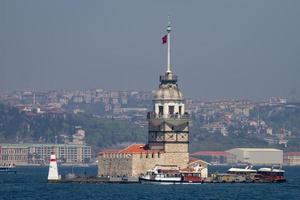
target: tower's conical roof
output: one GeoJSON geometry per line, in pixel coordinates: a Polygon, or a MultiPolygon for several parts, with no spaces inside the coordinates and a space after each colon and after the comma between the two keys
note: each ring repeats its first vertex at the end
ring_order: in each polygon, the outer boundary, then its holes
{"type": "Polygon", "coordinates": [[[177,85],[173,84],[161,84],[159,88],[155,93],[154,96],[154,100],[183,100],[183,96],[179,89],[178,89],[177,85]]]}
{"type": "Polygon", "coordinates": [[[165,75],[161,76],[160,77],[160,82],[159,89],[155,92],[154,96],[154,100],[183,100],[183,96],[179,89],[177,85],[177,76],[176,76],[171,73],[166,72],[165,75]]]}

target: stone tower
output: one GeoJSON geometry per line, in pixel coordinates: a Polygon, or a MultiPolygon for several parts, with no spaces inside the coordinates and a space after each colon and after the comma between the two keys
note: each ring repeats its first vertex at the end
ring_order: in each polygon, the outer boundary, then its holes
{"type": "Polygon", "coordinates": [[[160,76],[160,83],[159,88],[155,93],[153,99],[153,110],[147,115],[149,127],[148,132],[148,144],[133,144],[123,149],[105,150],[101,151],[99,155],[99,176],[137,176],[144,173],[158,165],[175,165],[184,170],[188,167],[189,159],[188,146],[189,148],[189,115],[185,112],[185,108],[183,96],[178,87],[177,82],[177,76],[172,73],[170,62],[170,39],[171,27],[169,22],[167,29],[167,33],[163,38],[163,44],[167,43],[167,69],[164,75],[160,76]]]}
{"type": "Polygon", "coordinates": [[[169,22],[167,30],[167,35],[163,39],[163,43],[167,43],[167,69],[164,75],[160,76],[160,82],[159,89],[155,92],[153,100],[153,111],[148,113],[148,122],[149,126],[148,133],[148,145],[150,150],[159,150],[164,151],[166,162],[172,165],[176,165],[184,168],[188,162],[189,156],[188,150],[189,144],[189,118],[188,113],[185,112],[185,108],[183,96],[178,87],[177,82],[177,76],[172,73],[170,63],[170,39],[171,27],[169,22]]]}

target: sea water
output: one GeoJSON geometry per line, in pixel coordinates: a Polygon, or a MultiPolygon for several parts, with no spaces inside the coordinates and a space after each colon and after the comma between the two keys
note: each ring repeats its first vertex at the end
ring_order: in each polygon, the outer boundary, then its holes
{"type": "MultiPolygon", "coordinates": [[[[181,199],[199,199],[203,200],[210,199],[233,199],[252,200],[257,199],[272,200],[277,199],[296,200],[300,200],[300,167],[285,167],[286,172],[285,174],[287,181],[286,183],[256,183],[252,184],[234,183],[225,184],[221,183],[217,184],[185,185],[154,185],[132,184],[80,184],[76,183],[64,184],[54,184],[47,183],[47,179],[48,167],[17,167],[17,174],[0,174],[0,199],[25,200],[33,199],[44,200],[88,200],[86,199],[97,200],[103,199],[107,200],[114,199],[128,200],[137,199],[141,200],[152,199],[168,199],[172,200],[181,199]]],[[[64,175],[73,171],[77,174],[89,176],[97,174],[97,167],[60,167],[60,173],[64,175]]],[[[210,171],[225,172],[228,167],[210,167],[210,171]]]]}

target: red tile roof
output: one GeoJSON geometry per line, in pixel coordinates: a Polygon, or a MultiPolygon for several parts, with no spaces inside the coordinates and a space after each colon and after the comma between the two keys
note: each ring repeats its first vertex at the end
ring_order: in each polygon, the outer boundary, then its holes
{"type": "Polygon", "coordinates": [[[116,153],[133,154],[138,154],[143,153],[141,154],[154,153],[161,152],[161,150],[150,150],[147,145],[143,144],[133,144],[125,148],[120,150],[112,149],[105,149],[100,152],[100,154],[109,153],[116,153]]]}
{"type": "Polygon", "coordinates": [[[283,156],[300,156],[300,152],[287,152],[283,154],[285,155],[283,156]]]}
{"type": "Polygon", "coordinates": [[[188,164],[194,163],[195,162],[200,161],[209,165],[211,164],[203,160],[193,157],[189,157],[189,161],[188,164]]]}
{"type": "Polygon", "coordinates": [[[189,157],[189,163],[190,163],[200,160],[198,159],[193,157],[189,157]]]}
{"type": "Polygon", "coordinates": [[[104,149],[99,153],[117,153],[122,150],[118,149],[104,149]]]}
{"type": "Polygon", "coordinates": [[[197,151],[199,152],[195,152],[190,155],[195,156],[224,156],[226,157],[231,155],[230,153],[223,151],[197,151]]]}

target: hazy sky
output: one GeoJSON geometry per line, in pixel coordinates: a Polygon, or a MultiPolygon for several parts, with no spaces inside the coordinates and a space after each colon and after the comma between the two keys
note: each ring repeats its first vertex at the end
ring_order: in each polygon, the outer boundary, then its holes
{"type": "Polygon", "coordinates": [[[60,0],[54,1],[30,0],[24,1],[0,0],[0,91],[7,91],[32,88],[36,90],[99,88],[118,90],[151,90],[157,88],[159,75],[164,73],[166,66],[166,46],[161,44],[161,38],[164,34],[167,22],[167,16],[171,14],[172,26],[172,71],[179,76],[179,85],[186,97],[206,99],[223,98],[240,98],[261,99],[270,96],[281,96],[300,95],[300,0],[234,0],[203,0],[188,1],[178,0],[162,1],[124,0],[116,1],[110,0],[104,1],[64,1],[60,0]]]}

